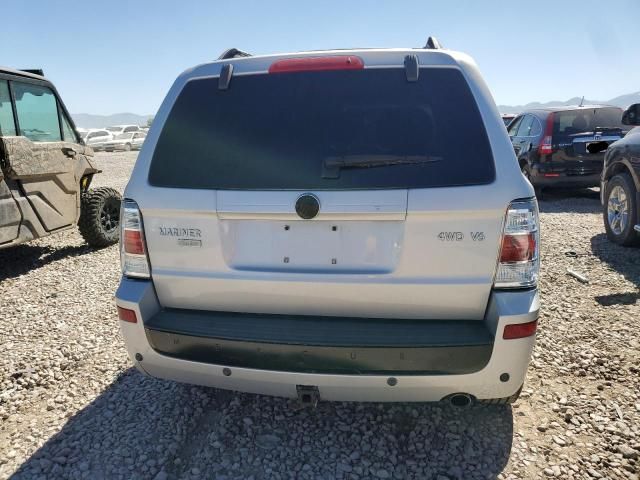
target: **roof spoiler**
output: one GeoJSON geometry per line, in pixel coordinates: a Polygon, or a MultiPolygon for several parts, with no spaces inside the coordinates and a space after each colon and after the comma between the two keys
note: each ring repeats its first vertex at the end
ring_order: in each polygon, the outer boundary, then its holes
{"type": "Polygon", "coordinates": [[[422,48],[427,49],[440,49],[444,48],[442,46],[435,37],[431,36],[429,36],[425,46],[422,48]]]}
{"type": "Polygon", "coordinates": [[[43,69],[20,69],[18,70],[27,73],[33,74],[41,76],[44,76],[43,69]]]}
{"type": "Polygon", "coordinates": [[[245,52],[237,49],[235,48],[230,48],[222,53],[218,58],[218,60],[232,59],[235,58],[249,57],[252,55],[250,54],[245,52]]]}

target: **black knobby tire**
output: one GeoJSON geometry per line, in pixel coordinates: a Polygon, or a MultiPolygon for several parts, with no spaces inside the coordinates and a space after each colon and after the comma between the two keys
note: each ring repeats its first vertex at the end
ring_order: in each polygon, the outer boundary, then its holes
{"type": "Polygon", "coordinates": [[[119,239],[119,221],[121,198],[119,192],[111,188],[105,187],[101,187],[87,191],[82,197],[80,218],[78,223],[78,227],[82,236],[89,245],[96,248],[103,248],[117,243],[119,239]]]}
{"type": "Polygon", "coordinates": [[[640,244],[640,235],[633,230],[638,218],[638,207],[636,195],[636,189],[632,179],[628,174],[618,174],[611,178],[607,183],[604,197],[603,212],[603,218],[607,235],[610,241],[619,245],[626,246],[634,246],[640,244]],[[609,208],[612,200],[612,196],[617,197],[620,192],[623,192],[626,197],[625,207],[627,216],[623,227],[615,222],[615,208],[612,213],[609,208]]]}

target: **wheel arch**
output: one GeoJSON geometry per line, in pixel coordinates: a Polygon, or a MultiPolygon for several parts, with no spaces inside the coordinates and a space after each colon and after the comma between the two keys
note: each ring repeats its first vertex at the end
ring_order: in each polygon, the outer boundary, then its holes
{"type": "Polygon", "coordinates": [[[636,174],[634,170],[627,159],[623,158],[614,162],[608,167],[603,176],[603,180],[607,181],[616,175],[621,174],[627,174],[631,177],[634,184],[636,188],[636,191],[640,191],[640,180],[636,174]]]}

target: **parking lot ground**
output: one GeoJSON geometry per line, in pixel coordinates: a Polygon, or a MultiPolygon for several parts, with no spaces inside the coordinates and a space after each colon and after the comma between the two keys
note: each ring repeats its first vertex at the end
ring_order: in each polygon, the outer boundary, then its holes
{"type": "MultiPolygon", "coordinates": [[[[95,251],[84,245],[76,229],[0,252],[0,478],[139,478],[143,479],[206,478],[232,479],[311,478],[418,478],[454,479],[483,478],[591,478],[638,479],[640,470],[640,249],[626,249],[610,244],[605,237],[597,191],[549,193],[540,204],[542,228],[542,308],[538,340],[521,400],[513,406],[454,408],[447,405],[320,403],[316,410],[299,410],[293,401],[172,383],[149,378],[132,369],[119,334],[113,296],[120,274],[117,246],[95,251]],[[584,284],[566,274],[568,267],[585,275],[590,281],[584,284]]],[[[94,183],[123,190],[137,153],[96,154],[97,163],[104,171],[94,183]]]]}

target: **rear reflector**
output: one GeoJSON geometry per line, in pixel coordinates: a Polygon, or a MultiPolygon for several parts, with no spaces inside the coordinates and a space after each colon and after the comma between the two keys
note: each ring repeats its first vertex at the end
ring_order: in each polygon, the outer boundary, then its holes
{"type": "Polygon", "coordinates": [[[134,310],[126,309],[118,306],[117,308],[118,314],[119,319],[123,321],[133,323],[137,323],[137,318],[136,314],[134,310]]]}
{"type": "Polygon", "coordinates": [[[315,57],[293,58],[276,61],[269,68],[269,73],[286,73],[306,71],[319,71],[342,70],[358,70],[364,68],[364,62],[360,57],[354,56],[331,56],[329,57],[315,57]]]}
{"type": "Polygon", "coordinates": [[[519,324],[514,324],[506,325],[504,329],[503,335],[503,339],[507,340],[523,338],[531,336],[535,334],[537,329],[537,320],[531,322],[519,324]]]}
{"type": "Polygon", "coordinates": [[[558,177],[561,175],[558,173],[546,173],[542,175],[545,177],[558,177]]]}

